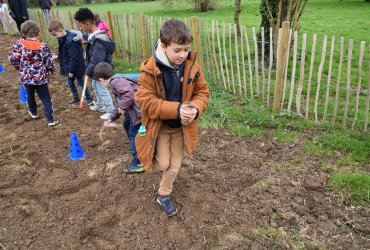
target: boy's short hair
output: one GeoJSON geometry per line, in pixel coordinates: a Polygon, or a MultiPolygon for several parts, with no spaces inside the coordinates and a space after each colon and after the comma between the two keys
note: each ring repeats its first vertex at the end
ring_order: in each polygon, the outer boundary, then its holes
{"type": "Polygon", "coordinates": [[[23,35],[24,36],[29,38],[32,37],[38,37],[40,32],[40,30],[36,23],[35,23],[32,21],[29,20],[21,24],[21,32],[23,35]]]}
{"type": "Polygon", "coordinates": [[[94,78],[98,80],[101,78],[105,80],[107,80],[113,76],[114,75],[114,71],[112,67],[109,63],[105,62],[99,62],[95,67],[93,73],[94,78]]]}
{"type": "Polygon", "coordinates": [[[87,22],[93,24],[95,21],[94,14],[90,9],[86,8],[81,8],[75,13],[74,18],[75,20],[79,22],[87,22]]]}
{"type": "Polygon", "coordinates": [[[173,42],[182,45],[186,44],[190,44],[192,42],[193,38],[189,30],[183,22],[179,20],[174,19],[170,19],[163,24],[160,30],[160,39],[162,43],[166,46],[168,46],[173,42]]]}
{"type": "Polygon", "coordinates": [[[55,31],[60,31],[58,30],[62,29],[64,30],[64,26],[63,25],[60,21],[56,20],[52,20],[49,25],[48,27],[48,31],[51,33],[55,31]]]}

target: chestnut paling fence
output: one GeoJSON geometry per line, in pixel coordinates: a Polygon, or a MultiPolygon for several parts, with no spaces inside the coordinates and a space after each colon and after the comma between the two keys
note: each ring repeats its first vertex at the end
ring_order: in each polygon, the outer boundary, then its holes
{"type": "MultiPolygon", "coordinates": [[[[368,131],[370,98],[370,46],[364,41],[357,41],[340,37],[324,35],[320,36],[315,34],[311,35],[291,30],[288,22],[284,22],[278,33],[277,41],[273,41],[273,29],[269,30],[270,37],[266,40],[264,30],[240,26],[240,35],[238,35],[236,25],[217,21],[207,22],[194,17],[181,19],[191,30],[194,38],[193,49],[198,52],[198,58],[208,79],[217,84],[225,90],[241,97],[261,101],[266,105],[282,112],[298,114],[307,119],[311,119],[318,123],[323,122],[350,129],[368,131]]],[[[158,37],[161,24],[169,18],[147,16],[142,13],[138,15],[114,14],[108,12],[100,14],[101,19],[105,20],[111,28],[112,36],[117,45],[115,57],[132,63],[138,63],[152,55],[152,48],[158,37]]],[[[73,18],[73,13],[69,11],[51,11],[51,18],[47,17],[42,11],[29,9],[30,19],[38,23],[41,29],[41,36],[47,40],[52,39],[47,29],[48,22],[52,19],[60,20],[67,29],[79,29],[73,18]]],[[[11,34],[18,33],[15,24],[10,22],[7,16],[3,15],[0,32],[11,34]]]]}

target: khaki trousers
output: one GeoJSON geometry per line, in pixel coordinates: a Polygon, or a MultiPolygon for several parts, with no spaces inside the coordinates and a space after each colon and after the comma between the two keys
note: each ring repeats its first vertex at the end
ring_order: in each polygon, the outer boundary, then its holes
{"type": "Polygon", "coordinates": [[[184,142],[183,137],[182,128],[171,128],[164,124],[160,130],[159,135],[157,140],[156,151],[154,159],[154,170],[163,172],[161,181],[158,193],[161,195],[170,195],[173,188],[173,184],[178,173],[180,168],[184,150],[184,142]]]}

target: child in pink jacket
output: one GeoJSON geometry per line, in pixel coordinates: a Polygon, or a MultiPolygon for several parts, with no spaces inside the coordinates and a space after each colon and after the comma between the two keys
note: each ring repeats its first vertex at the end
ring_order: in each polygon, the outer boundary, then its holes
{"type": "Polygon", "coordinates": [[[110,29],[110,28],[107,23],[100,19],[99,15],[98,13],[94,13],[95,20],[95,24],[98,29],[100,30],[104,30],[105,31],[107,36],[111,39],[112,39],[112,37],[109,31],[110,29]]]}

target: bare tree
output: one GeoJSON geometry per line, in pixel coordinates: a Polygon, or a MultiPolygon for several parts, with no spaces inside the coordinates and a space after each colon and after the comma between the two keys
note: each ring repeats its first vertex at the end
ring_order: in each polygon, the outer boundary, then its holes
{"type": "Polygon", "coordinates": [[[235,0],[234,6],[235,10],[234,19],[234,23],[236,24],[237,30],[237,36],[240,37],[240,24],[239,19],[240,21],[239,17],[241,12],[241,0],[235,0]]]}
{"type": "MultiPolygon", "coordinates": [[[[293,30],[299,30],[300,26],[299,21],[308,0],[262,0],[260,10],[262,18],[261,27],[264,27],[265,33],[265,38],[269,40],[270,36],[269,30],[271,26],[273,32],[274,50],[274,56],[276,56],[277,46],[277,42],[279,29],[284,21],[289,21],[290,25],[293,30]]],[[[268,56],[269,48],[268,43],[265,48],[266,56],[268,56]]]]}

